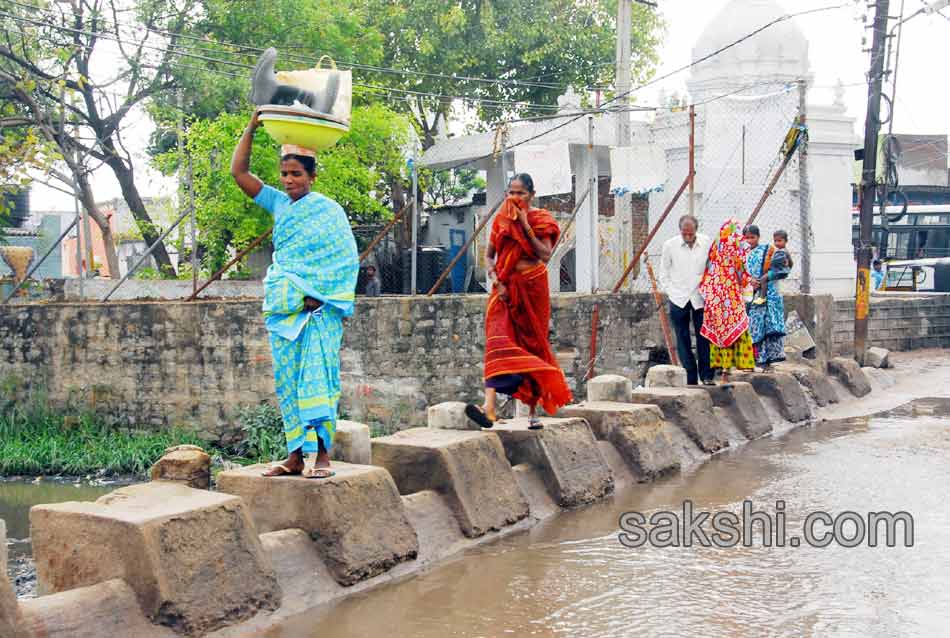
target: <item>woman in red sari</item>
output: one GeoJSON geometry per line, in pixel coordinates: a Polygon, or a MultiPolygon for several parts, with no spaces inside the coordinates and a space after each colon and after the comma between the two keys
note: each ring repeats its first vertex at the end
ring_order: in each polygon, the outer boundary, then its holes
{"type": "Polygon", "coordinates": [[[486,312],[485,401],[483,406],[467,405],[466,414],[482,427],[490,428],[497,419],[495,398],[500,391],[530,406],[530,429],[542,428],[536,413],[538,403],[550,415],[571,401],[572,396],[563,372],[558,365],[548,340],[548,333],[551,310],[546,263],[550,258],[560,233],[556,220],[548,211],[531,207],[534,191],[533,179],[528,174],[518,174],[511,180],[507,197],[494,219],[486,255],[492,287],[486,312]]]}

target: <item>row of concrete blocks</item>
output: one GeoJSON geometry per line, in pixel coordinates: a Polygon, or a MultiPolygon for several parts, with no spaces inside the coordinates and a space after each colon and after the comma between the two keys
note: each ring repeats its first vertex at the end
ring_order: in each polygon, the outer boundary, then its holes
{"type": "MultiPolygon", "coordinates": [[[[598,501],[620,484],[651,481],[741,442],[769,434],[778,415],[794,424],[811,419],[814,407],[838,401],[838,392],[826,377],[805,366],[789,365],[774,373],[737,375],[735,384],[700,388],[654,387],[634,390],[628,378],[603,376],[588,382],[588,401],[565,408],[540,431],[529,430],[523,418],[500,424],[491,431],[470,431],[458,403],[432,407],[429,427],[406,430],[369,441],[368,427],[357,424],[340,423],[340,448],[347,461],[334,464],[337,476],[324,480],[260,476],[261,466],[222,472],[215,493],[164,480],[120,489],[94,502],[35,506],[31,512],[31,533],[41,591],[50,594],[19,605],[0,590],[0,635],[60,637],[115,635],[157,636],[188,635],[251,636],[265,630],[276,615],[258,613],[280,609],[280,617],[412,572],[472,544],[523,529],[559,510],[598,501]]],[[[828,369],[858,396],[871,388],[860,367],[842,359],[828,369]]],[[[652,379],[679,385],[676,370],[657,368],[652,379]]]]}

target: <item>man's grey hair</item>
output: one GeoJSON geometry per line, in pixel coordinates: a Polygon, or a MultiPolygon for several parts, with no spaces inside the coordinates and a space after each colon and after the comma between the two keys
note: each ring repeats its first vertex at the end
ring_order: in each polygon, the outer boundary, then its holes
{"type": "Polygon", "coordinates": [[[699,224],[698,219],[694,215],[686,214],[679,218],[678,225],[679,228],[682,229],[683,225],[686,221],[691,221],[696,229],[698,230],[699,224]]]}

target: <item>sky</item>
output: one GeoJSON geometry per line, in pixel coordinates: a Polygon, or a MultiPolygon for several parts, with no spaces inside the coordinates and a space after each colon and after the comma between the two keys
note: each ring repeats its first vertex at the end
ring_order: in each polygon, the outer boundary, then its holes
{"type": "MultiPolygon", "coordinates": [[[[950,88],[943,65],[950,57],[950,11],[948,7],[941,15],[921,15],[906,23],[902,42],[894,129],[896,133],[950,134],[950,88]]],[[[832,87],[840,80],[846,87],[845,101],[849,115],[856,118],[855,133],[863,132],[867,89],[863,82],[869,63],[869,54],[862,51],[862,38],[866,33],[870,44],[870,30],[866,31],[860,19],[866,5],[864,0],[858,0],[847,7],[795,19],[808,39],[814,89],[808,99],[814,103],[831,103],[833,94],[832,87]]],[[[667,25],[660,51],[659,76],[690,63],[693,46],[705,28],[726,5],[729,0],[656,0],[667,25]]],[[[140,189],[145,196],[174,194],[174,183],[149,169],[144,151],[152,128],[147,116],[140,110],[133,115],[127,136],[127,147],[134,151],[140,189]]],[[[33,196],[34,208],[72,210],[73,202],[70,196],[36,185],[33,196]]],[[[655,104],[660,91],[685,93],[687,71],[637,94],[639,103],[655,104]]],[[[118,185],[107,168],[94,175],[93,186],[98,202],[121,197],[118,185]]],[[[796,12],[837,4],[844,4],[846,0],[780,0],[787,12],[796,12]]],[[[922,0],[904,0],[906,16],[924,6],[922,0]]],[[[896,15],[900,9],[901,0],[891,0],[891,14],[896,15]]]]}

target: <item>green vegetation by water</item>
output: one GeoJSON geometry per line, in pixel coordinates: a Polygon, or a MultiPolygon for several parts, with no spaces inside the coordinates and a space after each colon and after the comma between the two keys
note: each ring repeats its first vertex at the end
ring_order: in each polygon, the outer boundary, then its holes
{"type": "Polygon", "coordinates": [[[206,445],[195,433],[180,429],[151,432],[111,426],[91,415],[84,414],[74,418],[37,406],[7,408],[0,415],[0,475],[14,475],[55,474],[78,475],[103,473],[110,475],[126,474],[143,475],[168,447],[183,444],[206,445]]]}

